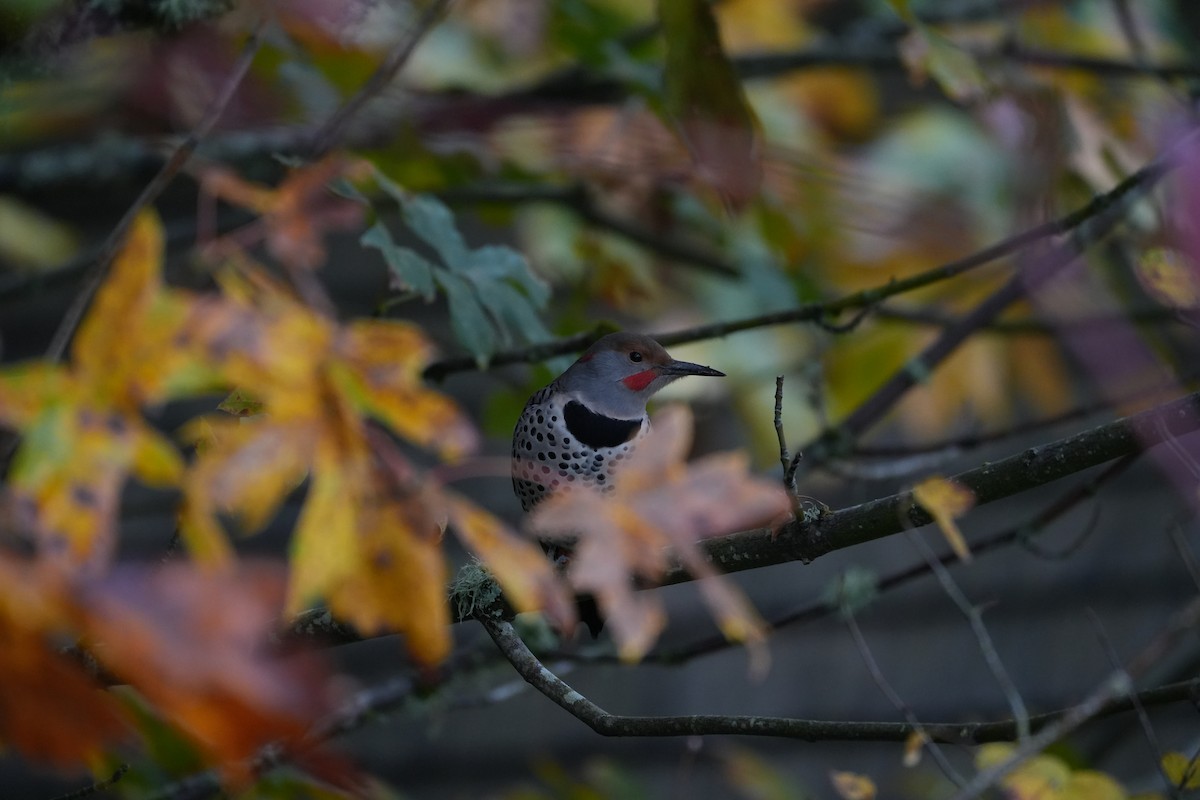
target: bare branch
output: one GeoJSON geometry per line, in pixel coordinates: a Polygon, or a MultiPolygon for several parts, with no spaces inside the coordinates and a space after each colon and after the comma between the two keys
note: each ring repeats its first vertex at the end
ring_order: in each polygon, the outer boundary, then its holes
{"type": "Polygon", "coordinates": [[[1061,717],[1026,740],[1005,760],[977,774],[968,785],[954,795],[951,800],[972,800],[997,784],[1026,760],[1067,735],[1081,725],[1094,718],[1116,700],[1124,699],[1128,703],[1133,692],[1131,682],[1155,664],[1175,646],[1181,638],[1200,622],[1200,598],[1192,601],[1175,614],[1169,625],[1156,636],[1126,668],[1115,670],[1079,704],[1066,711],[1061,717]]]}
{"type": "MultiPolygon", "coordinates": [[[[1200,392],[1151,409],[1011,456],[953,476],[953,480],[972,490],[980,506],[1107,462],[1138,453],[1163,442],[1165,438],[1200,429],[1200,392]]],[[[912,502],[911,492],[903,492],[832,512],[808,525],[790,521],[778,531],[763,530],[744,532],[702,543],[707,557],[723,572],[739,571],[793,561],[809,562],[827,553],[897,533],[907,525],[919,527],[933,521],[928,513],[912,502]]],[[[689,579],[681,568],[669,573],[664,583],[675,583],[689,579]]]]}
{"type": "Polygon", "coordinates": [[[92,266],[83,279],[83,285],[63,317],[46,353],[46,358],[51,361],[61,360],[78,325],[105,277],[109,265],[138,214],[146,207],[155,201],[187,162],[197,147],[219,120],[242,82],[260,47],[267,20],[265,16],[252,32],[225,82],[194,129],[187,135],[135,200],[103,244],[92,266]]]}
{"type": "Polygon", "coordinates": [[[1029,711],[1019,691],[1007,672],[983,621],[979,608],[969,601],[940,559],[939,560],[920,535],[911,530],[906,532],[909,540],[918,551],[946,593],[967,619],[988,667],[1005,696],[1017,725],[1019,739],[1026,739],[1029,735],[1029,711]]]}
{"type": "Polygon", "coordinates": [[[918,719],[913,711],[903,700],[886,679],[872,653],[853,614],[848,612],[844,616],[849,630],[874,682],[912,727],[921,738],[922,744],[947,778],[957,786],[961,787],[965,785],[965,781],[949,762],[938,743],[933,740],[918,719]]]}
{"type": "MultiPolygon", "coordinates": [[[[828,301],[801,305],[797,308],[654,335],[664,347],[722,337],[733,333],[784,324],[826,320],[848,310],[873,306],[888,298],[938,283],[1019,252],[1048,238],[1073,231],[1091,220],[1104,220],[1080,242],[1089,243],[1112,226],[1130,201],[1144,194],[1174,167],[1172,159],[1165,157],[1153,161],[1124,180],[1111,190],[1063,217],[1035,226],[968,255],[901,280],[892,280],[885,284],[828,301]]],[[[596,337],[585,333],[567,339],[499,352],[490,357],[489,366],[540,361],[550,357],[578,352],[587,347],[596,337]]],[[[473,356],[445,358],[430,364],[423,374],[427,380],[440,380],[452,373],[479,369],[473,356]]],[[[968,322],[960,319],[959,326],[987,324],[1008,303],[1000,304],[1001,297],[991,302],[1000,308],[986,309],[990,314],[979,313],[968,322]]],[[[1006,293],[1020,294],[1020,285],[1013,285],[1006,293]]],[[[1192,134],[1181,140],[1180,146],[1197,138],[1192,134]]],[[[1063,256],[1072,251],[1061,246],[1058,251],[1063,256]]]]}
{"type": "Polygon", "coordinates": [[[450,4],[450,0],[435,0],[427,5],[408,33],[387,55],[385,59],[350,100],[341,106],[314,135],[310,156],[318,158],[326,153],[338,143],[346,124],[363,106],[387,87],[409,60],[418,45],[441,18],[450,4]]]}

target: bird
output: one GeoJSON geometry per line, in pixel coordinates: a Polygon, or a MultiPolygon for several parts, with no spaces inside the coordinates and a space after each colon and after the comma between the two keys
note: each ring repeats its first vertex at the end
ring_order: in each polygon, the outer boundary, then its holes
{"type": "MultiPolygon", "coordinates": [[[[714,368],[672,358],[663,346],[647,335],[619,331],[600,338],[558,377],[530,397],[515,426],[512,444],[512,485],[525,513],[553,494],[587,486],[603,493],[612,492],[614,474],[650,430],[646,404],[653,395],[673,381],[686,376],[725,376],[714,368]]],[[[604,624],[589,597],[580,600],[580,616],[595,638],[604,624]]],[[[557,544],[544,544],[547,552],[561,569],[569,559],[569,551],[557,544]]]]}

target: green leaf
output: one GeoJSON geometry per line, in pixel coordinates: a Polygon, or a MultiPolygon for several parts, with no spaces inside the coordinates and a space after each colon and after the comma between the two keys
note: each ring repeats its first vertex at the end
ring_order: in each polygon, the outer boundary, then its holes
{"type": "Polygon", "coordinates": [[[469,254],[467,247],[455,225],[453,215],[445,205],[435,198],[425,195],[417,195],[401,203],[405,223],[413,233],[432,247],[451,270],[458,270],[466,267],[469,254]]]}
{"type": "Polygon", "coordinates": [[[488,357],[494,352],[496,338],[491,324],[480,302],[468,281],[446,270],[436,270],[435,278],[446,294],[449,306],[452,327],[458,340],[473,354],[480,365],[485,365],[488,357]]]}
{"type": "Polygon", "coordinates": [[[436,294],[436,288],[433,276],[434,265],[411,249],[398,247],[384,224],[378,221],[360,237],[360,245],[379,249],[391,273],[390,288],[410,289],[416,292],[426,301],[432,300],[436,294]]]}
{"type": "Polygon", "coordinates": [[[537,313],[550,299],[550,288],[531,269],[526,259],[512,248],[492,245],[471,249],[458,231],[452,211],[434,197],[412,194],[377,171],[378,186],[400,205],[403,220],[410,231],[436,253],[436,262],[408,248],[398,246],[383,223],[377,221],[361,238],[362,245],[379,248],[394,278],[392,288],[417,291],[427,300],[433,299],[439,286],[448,299],[452,328],[456,337],[482,366],[501,344],[541,341],[551,337],[537,313]]]}

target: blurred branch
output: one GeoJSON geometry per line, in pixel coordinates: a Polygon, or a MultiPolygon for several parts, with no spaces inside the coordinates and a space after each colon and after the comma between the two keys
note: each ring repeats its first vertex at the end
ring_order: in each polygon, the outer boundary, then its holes
{"type": "Polygon", "coordinates": [[[229,75],[200,120],[194,128],[175,149],[170,157],[129,208],[101,247],[96,259],[84,277],[82,287],[67,310],[56,331],[46,354],[47,360],[56,361],[61,359],[79,323],[104,279],[110,264],[130,227],[140,212],[155,201],[187,162],[197,147],[219,120],[244,78],[260,47],[267,18],[265,15],[251,33],[229,75]]]}
{"type": "Polygon", "coordinates": [[[433,0],[425,8],[406,36],[391,49],[383,61],[354,95],[334,113],[320,129],[315,132],[310,155],[314,160],[324,155],[339,142],[348,121],[392,82],[407,63],[418,45],[441,18],[450,4],[450,0],[433,0]]]}
{"type": "MultiPolygon", "coordinates": [[[[784,324],[823,320],[847,310],[873,306],[888,298],[946,280],[1018,252],[1052,237],[1076,230],[1090,220],[1102,219],[1101,233],[1112,227],[1128,201],[1146,192],[1174,167],[1170,159],[1163,157],[1150,163],[1125,179],[1107,193],[1097,196],[1080,208],[1059,218],[1030,228],[963,257],[900,280],[892,279],[888,283],[829,301],[805,304],[793,309],[700,326],[654,336],[662,345],[669,346],[722,337],[733,333],[784,324]]],[[[596,338],[585,333],[566,339],[495,353],[490,360],[490,366],[532,362],[584,350],[596,338]]],[[[430,380],[439,380],[452,373],[479,369],[474,357],[463,356],[438,360],[427,367],[423,375],[430,380]]],[[[965,320],[959,319],[954,330],[966,331],[966,325],[979,325],[992,322],[978,313],[965,320]]],[[[1007,293],[1019,293],[1019,286],[1013,286],[1007,293]]],[[[1197,135],[1191,134],[1182,141],[1191,142],[1197,135]]]]}
{"type": "MultiPolygon", "coordinates": [[[[1163,307],[1137,309],[1126,313],[1100,314],[1083,317],[1046,320],[1031,319],[1011,320],[997,320],[981,328],[981,332],[1009,335],[1031,335],[1054,336],[1065,330],[1076,330],[1099,329],[1116,324],[1143,323],[1169,323],[1188,324],[1179,310],[1163,307]]],[[[961,322],[959,317],[938,309],[911,309],[888,306],[880,306],[874,310],[874,315],[881,319],[938,327],[949,327],[961,322]]]]}
{"type": "MultiPolygon", "coordinates": [[[[1048,69],[1087,72],[1097,77],[1138,79],[1150,78],[1164,80],[1200,77],[1200,67],[1191,63],[1154,64],[1013,46],[1004,46],[997,50],[971,49],[970,54],[983,65],[1019,64],[1048,69]]],[[[908,72],[907,67],[893,46],[884,46],[861,48],[830,46],[806,49],[802,51],[746,55],[732,59],[742,78],[748,80],[776,77],[792,71],[830,66],[867,68],[880,70],[908,72]]]]}
{"type": "Polygon", "coordinates": [[[843,614],[848,628],[872,679],[893,705],[902,715],[920,738],[923,746],[947,778],[959,788],[966,784],[963,778],[952,766],[939,745],[930,735],[911,709],[888,682],[872,653],[852,612],[848,611],[843,614]]]}
{"type": "Polygon", "coordinates": [[[803,450],[806,456],[805,465],[808,469],[842,453],[863,433],[886,416],[909,390],[923,381],[965,341],[1012,304],[1040,286],[1069,265],[1116,226],[1133,200],[1151,189],[1171,169],[1171,163],[1183,147],[1194,145],[1197,135],[1194,130],[1174,145],[1168,152],[1124,180],[1107,196],[1113,199],[1088,216],[1080,218],[1064,242],[1051,242],[1044,252],[1036,254],[1004,284],[989,295],[970,312],[953,324],[944,328],[938,338],[900,369],[835,427],[827,429],[803,450]]]}
{"type": "MultiPolygon", "coordinates": [[[[1129,699],[1151,753],[1152,761],[1155,765],[1171,798],[1177,800],[1180,796],[1179,789],[1170,778],[1163,765],[1163,758],[1166,752],[1159,741],[1144,705],[1136,694],[1130,694],[1129,699]]],[[[1120,672],[1132,686],[1133,680],[1124,670],[1119,656],[1098,615],[1089,607],[1088,614],[1112,669],[1120,672]]]]}
{"type": "MultiPolygon", "coordinates": [[[[231,132],[215,138],[205,150],[214,160],[231,161],[264,158],[279,152],[307,152],[329,146],[336,140],[350,147],[383,147],[408,125],[446,128],[470,119],[469,126],[488,125],[496,119],[529,112],[547,113],[594,105],[620,103],[630,96],[627,85],[578,67],[557,71],[530,84],[499,95],[479,96],[460,91],[420,94],[419,103],[402,109],[403,116],[348,131],[342,125],[391,80],[419,40],[419,36],[402,41],[359,94],[320,129],[305,125],[284,126],[231,132]]],[[[153,144],[144,138],[130,137],[118,140],[52,146],[19,153],[0,154],[0,192],[79,181],[112,180],[157,167],[162,162],[153,144]]],[[[867,46],[835,42],[823,47],[796,52],[747,55],[732,59],[744,80],[780,77],[801,70],[840,66],[903,72],[908,71],[890,42],[867,46]]],[[[1042,68],[1084,71],[1100,77],[1174,79],[1200,77],[1200,66],[1189,64],[1156,65],[1028,49],[1009,49],[974,54],[983,63],[1022,63],[1042,68]]],[[[888,26],[882,35],[895,36],[903,28],[888,26]]],[[[421,33],[428,19],[424,16],[415,31],[421,33]]],[[[440,3],[436,3],[427,10],[431,14],[440,3]]]]}
{"type": "Polygon", "coordinates": [[[551,203],[572,211],[582,220],[597,228],[616,234],[659,255],[721,276],[735,278],[741,274],[736,265],[715,254],[678,239],[660,235],[634,222],[603,209],[584,184],[576,184],[562,187],[512,184],[487,186],[470,189],[455,189],[440,193],[441,198],[451,204],[482,204],[497,203],[515,205],[538,203],[551,203]]]}
{"type": "Polygon", "coordinates": [[[76,800],[104,793],[118,784],[129,770],[129,764],[120,764],[107,779],[98,781],[80,789],[56,796],[53,800],[76,800]]]}
{"type": "Polygon", "coordinates": [[[1028,709],[1018,689],[1007,671],[983,620],[981,610],[968,599],[952,576],[944,563],[937,557],[918,533],[908,529],[907,537],[920,554],[946,593],[968,621],[985,662],[1006,698],[1018,730],[1018,738],[1025,739],[1030,734],[1028,709]]]}

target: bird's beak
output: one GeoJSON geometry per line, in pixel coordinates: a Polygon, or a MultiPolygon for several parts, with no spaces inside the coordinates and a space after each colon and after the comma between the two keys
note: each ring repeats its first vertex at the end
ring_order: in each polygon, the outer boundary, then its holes
{"type": "Polygon", "coordinates": [[[710,367],[689,362],[674,360],[662,365],[658,369],[661,374],[675,376],[705,376],[724,377],[725,373],[721,372],[710,367]]]}

